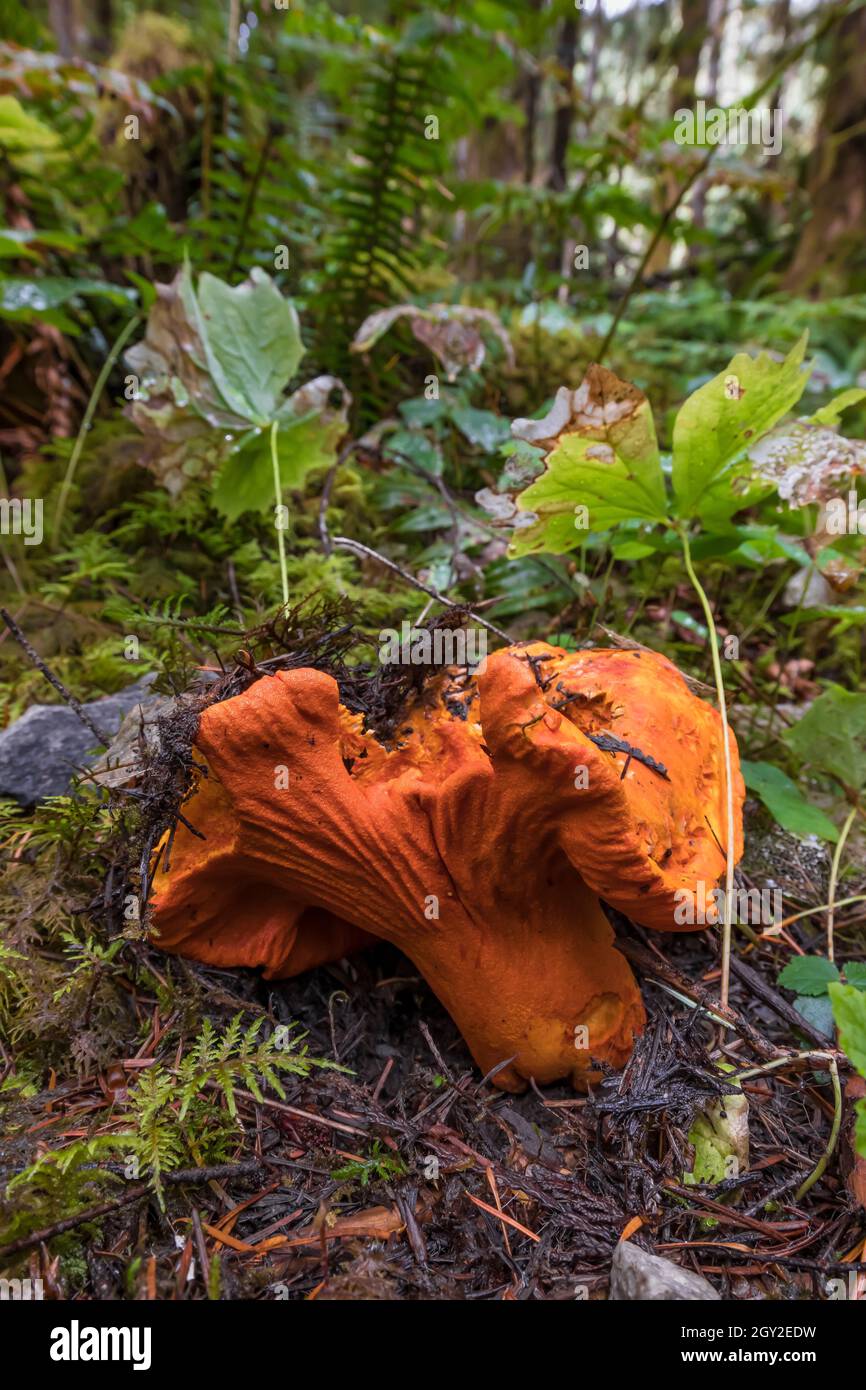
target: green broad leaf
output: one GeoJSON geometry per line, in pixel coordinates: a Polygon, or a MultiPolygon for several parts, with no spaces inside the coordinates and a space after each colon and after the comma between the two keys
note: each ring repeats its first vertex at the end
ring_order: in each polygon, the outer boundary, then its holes
{"type": "Polygon", "coordinates": [[[866,625],[866,606],[827,605],[808,610],[810,618],[822,618],[835,619],[836,623],[831,635],[835,636],[853,626],[861,626],[866,625]]]}
{"type": "Polygon", "coordinates": [[[280,407],[282,392],[295,372],[304,352],[297,313],[291,302],[283,297],[276,285],[260,268],[254,268],[248,280],[234,288],[207,272],[200,275],[197,297],[199,320],[209,370],[226,404],[239,415],[257,425],[268,424],[280,407]]]}
{"type": "MultiPolygon", "coordinates": [[[[733,554],[739,547],[741,543],[741,537],[736,528],[727,528],[723,531],[706,533],[698,535],[691,544],[692,559],[698,562],[733,554]]],[[[678,540],[674,532],[674,540],[678,540]]]]}
{"type": "Polygon", "coordinates": [[[0,96],[0,145],[11,154],[31,154],[35,152],[49,153],[57,151],[60,146],[60,139],[53,129],[26,111],[16,97],[7,94],[0,96]]]}
{"type": "Polygon", "coordinates": [[[671,620],[686,632],[693,634],[701,645],[705,644],[709,638],[709,631],[705,624],[701,622],[684,610],[675,609],[671,613],[671,620]]]}
{"type": "Polygon", "coordinates": [[[38,247],[54,247],[69,251],[75,250],[81,243],[82,238],[75,234],[56,231],[41,231],[31,228],[16,228],[0,227],[0,258],[9,259],[40,259],[38,247]]]}
{"type": "Polygon", "coordinates": [[[511,429],[518,439],[548,447],[544,472],[517,497],[519,509],[535,515],[532,523],[519,528],[512,539],[512,554],[521,555],[541,551],[560,553],[576,548],[589,531],[605,531],[632,519],[664,524],[667,513],[667,499],[652,414],[645,396],[635,387],[619,380],[611,371],[595,365],[590,367],[581,386],[575,392],[561,387],[550,413],[544,420],[516,421],[511,429]]]}
{"type": "Polygon", "coordinates": [[[846,981],[850,985],[861,990],[866,990],[866,962],[857,961],[848,963],[843,967],[846,981]]]}
{"type": "Polygon", "coordinates": [[[442,418],[448,411],[448,396],[429,400],[424,397],[415,397],[400,403],[398,407],[398,412],[401,417],[410,427],[418,429],[434,424],[442,418]]]}
{"type": "Polygon", "coordinates": [[[441,476],[444,469],[444,460],[441,452],[437,445],[421,431],[409,429],[399,429],[389,436],[382,447],[389,458],[395,458],[398,463],[403,461],[398,457],[403,455],[418,467],[434,476],[441,476]]]}
{"type": "Polygon", "coordinates": [[[814,413],[810,418],[810,423],[826,426],[835,429],[840,424],[841,416],[844,411],[866,399],[866,388],[854,387],[842,392],[814,413]]]}
{"type": "Polygon", "coordinates": [[[493,412],[470,406],[457,406],[451,412],[451,419],[468,441],[490,454],[511,436],[508,422],[493,412]]]}
{"type": "Polygon", "coordinates": [[[574,595],[574,589],[566,572],[558,573],[566,567],[552,560],[549,565],[530,557],[519,560],[498,559],[492,562],[486,570],[487,592],[498,599],[494,610],[497,622],[529,610],[545,609],[557,613],[574,595]]]}
{"type": "Polygon", "coordinates": [[[811,956],[794,957],[779,974],[778,983],[802,996],[818,997],[826,995],[830,984],[839,981],[840,975],[836,965],[823,957],[811,956]]]}
{"type": "Polygon", "coordinates": [[[611,547],[611,553],[617,561],[635,561],[656,553],[656,547],[651,544],[636,540],[629,539],[614,543],[611,547]]]}
{"type": "MultiPolygon", "coordinates": [[[[745,556],[761,561],[780,559],[791,560],[799,566],[804,564],[804,551],[802,546],[789,539],[772,526],[743,525],[736,528],[736,533],[740,540],[741,551],[745,556]]],[[[692,546],[692,558],[699,558],[698,546],[702,536],[698,538],[692,546]]]]}
{"type": "Polygon", "coordinates": [[[134,271],[127,269],[125,273],[127,278],[138,292],[139,301],[141,308],[144,312],[149,313],[156,299],[156,290],[154,285],[150,280],[134,271]]]}
{"type": "Polygon", "coordinates": [[[866,994],[850,985],[836,983],[829,986],[829,993],[834,1017],[839,1034],[840,1045],[860,1075],[866,1077],[866,994]]]}
{"type": "Polygon", "coordinates": [[[741,769],[747,788],[758,796],[776,821],[784,830],[801,837],[812,835],[834,842],[838,840],[838,830],[832,820],[819,808],[812,806],[804,797],[794,781],[780,769],[769,763],[741,761],[741,769]]]}
{"type": "Polygon", "coordinates": [[[78,297],[100,297],[119,305],[134,303],[135,291],[103,281],[83,278],[59,277],[24,278],[0,276],[0,315],[13,320],[30,322],[78,297]]]}
{"type": "Polygon", "coordinates": [[[763,352],[756,359],[739,352],[722,372],[693,393],[683,404],[674,422],[672,468],[676,513],[680,518],[718,524],[769,490],[766,484],[752,485],[748,479],[747,449],[769,430],[797,403],[805,388],[810,370],[802,366],[806,344],[805,333],[781,364],[763,352]]]}
{"type": "MultiPolygon", "coordinates": [[[[793,1002],[793,1006],[798,1013],[819,1032],[829,1040],[833,1038],[834,1032],[834,1024],[833,1011],[830,999],[826,993],[820,996],[797,996],[793,1002]]],[[[830,989],[835,987],[831,982],[830,989]]]]}
{"type": "Polygon", "coordinates": [[[782,738],[801,761],[831,773],[844,785],[859,790],[866,786],[866,696],[847,691],[838,685],[831,685],[814,701],[805,715],[792,727],[784,731],[782,738]]]}
{"type": "MultiPolygon", "coordinates": [[[[538,553],[546,553],[554,555],[563,555],[579,546],[587,537],[590,532],[580,527],[575,513],[564,508],[560,510],[548,509],[540,502],[537,511],[528,512],[524,515],[518,514],[518,520],[523,520],[523,526],[513,534],[508,551],[509,558],[519,558],[538,553]],[[530,522],[530,516],[537,518],[530,522]]],[[[609,525],[616,525],[612,520],[609,525]]]]}
{"type": "MultiPolygon", "coordinates": [[[[275,507],[273,470],[269,428],[260,428],[248,433],[222,467],[213,492],[213,502],[217,510],[230,521],[247,511],[264,512],[275,507]]],[[[280,469],[281,490],[301,491],[312,471],[331,466],[336,456],[336,446],[345,429],[344,422],[325,422],[318,413],[310,414],[280,423],[277,439],[277,450],[280,469]]]]}
{"type": "Polygon", "coordinates": [[[453,524],[453,515],[441,501],[433,501],[413,508],[390,524],[388,530],[394,534],[412,534],[444,529],[453,524]]]}

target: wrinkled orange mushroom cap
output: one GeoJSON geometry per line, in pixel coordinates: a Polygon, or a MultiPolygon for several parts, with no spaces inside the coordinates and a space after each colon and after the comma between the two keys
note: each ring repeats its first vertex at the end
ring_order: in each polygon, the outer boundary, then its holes
{"type": "MultiPolygon", "coordinates": [[[[208,838],[205,845],[179,825],[168,870],[156,872],[153,921],[161,947],[220,965],[260,965],[271,976],[289,975],[359,944],[366,933],[392,941],[411,957],[452,1015],[485,1073],[506,1061],[495,1082],[508,1089],[568,1076],[582,1086],[596,1061],[622,1064],[644,1019],[640,995],[596,895],[649,926],[673,930],[677,889],[712,888],[722,871],[723,776],[718,715],[691,692],[673,666],[655,653],[610,651],[568,653],[541,643],[497,651],[476,679],[437,678],[408,713],[393,747],[384,747],[341,704],[334,679],[306,668],[260,679],[243,694],[204,711],[195,744],[210,770],[183,813],[208,838]],[[667,776],[633,756],[623,777],[626,755],[600,750],[589,735],[612,734],[666,767],[667,776]]],[[[740,808],[744,789],[736,771],[735,799],[740,808]]]]}
{"type": "MultiPolygon", "coordinates": [[[[724,871],[725,785],[721,718],[712,707],[692,694],[681,674],[666,658],[645,650],[593,650],[571,653],[539,643],[495,653],[479,682],[486,738],[493,754],[525,768],[526,794],[541,780],[548,792],[556,786],[559,799],[558,831],[561,847],[589,885],[609,903],[643,925],[663,930],[683,929],[674,919],[678,892],[692,893],[703,882],[707,896],[724,871]],[[603,751],[589,738],[607,733],[638,749],[666,769],[664,776],[635,757],[603,751]],[[585,789],[574,797],[571,785],[585,780],[585,789]]],[[[735,857],[742,856],[742,807],[745,795],[735,738],[729,732],[734,784],[735,857]]]]}
{"type": "MultiPolygon", "coordinates": [[[[254,884],[238,869],[242,861],[238,823],[228,793],[213,774],[200,776],[196,793],[185,803],[206,840],[196,838],[181,824],[170,852],[168,873],[161,857],[157,868],[158,944],[162,949],[226,969],[248,964],[263,968],[266,978],[289,977],[341,958],[373,942],[371,935],[319,908],[295,901],[283,885],[259,876],[254,884]]],[[[160,848],[164,856],[169,847],[165,836],[160,848]]]]}

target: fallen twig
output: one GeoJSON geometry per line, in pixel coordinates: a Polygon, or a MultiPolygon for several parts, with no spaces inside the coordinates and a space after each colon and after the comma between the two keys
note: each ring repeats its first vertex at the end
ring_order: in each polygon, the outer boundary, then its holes
{"type": "Polygon", "coordinates": [[[95,736],[100,746],[110,741],[107,735],[100,731],[81,704],[63,684],[34,649],[12,617],[5,608],[0,608],[0,615],[14,638],[22,648],[34,666],[39,670],[75,713],[79,719],[95,736]]]}
{"type": "MultiPolygon", "coordinates": [[[[339,547],[351,550],[364,557],[374,559],[406,582],[427,595],[445,607],[453,607],[459,602],[444,595],[434,588],[423,583],[393,561],[367,546],[352,539],[338,536],[333,538],[333,545],[339,547]]],[[[506,632],[480,616],[475,610],[465,609],[471,619],[490,631],[510,645],[514,645],[514,639],[506,632]]]]}
{"type": "MultiPolygon", "coordinates": [[[[149,1184],[139,1184],[127,1192],[32,1233],[0,1248],[0,1260],[48,1241],[80,1225],[108,1214],[140,1199],[148,1198],[153,1195],[153,1190],[149,1184]]],[[[202,1183],[252,1174],[261,1171],[261,1162],[256,1159],[237,1163],[163,1173],[161,1179],[162,1183],[176,1185],[202,1183]]]]}

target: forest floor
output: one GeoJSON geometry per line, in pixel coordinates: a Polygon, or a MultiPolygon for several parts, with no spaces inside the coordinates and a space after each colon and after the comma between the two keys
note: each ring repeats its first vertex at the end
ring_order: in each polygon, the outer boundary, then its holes
{"type": "MultiPolygon", "coordinates": [[[[725,1089],[707,1053],[756,1069],[783,1052],[827,1044],[781,995],[766,956],[741,942],[735,955],[728,1026],[711,1018],[718,960],[707,934],[648,935],[616,915],[618,940],[640,977],[649,1022],[628,1065],[582,1097],[562,1086],[510,1096],[481,1081],[454,1025],[406,958],[385,945],[295,979],[267,984],[251,971],[223,972],[160,955],[144,943],[129,944],[147,978],[173,982],[176,999],[195,997],[211,1016],[244,1014],[302,1026],[311,1055],[345,1067],[287,1079],[284,1100],[236,1091],[239,1125],[230,1162],[166,1173],[164,1207],[146,1184],[131,1183],[65,1223],[27,1233],[17,1254],[50,1288],[82,1297],[320,1299],[596,1299],[608,1296],[611,1258],[621,1236],[705,1275],[725,1299],[818,1299],[862,1264],[866,1216],[844,1180],[853,1163],[846,1135],[828,1169],[805,1195],[796,1195],[826,1147],[834,1108],[820,1063],[790,1066],[748,1079],[750,1161],[746,1172],[712,1184],[686,1182],[691,1165],[690,1125],[725,1089]]],[[[126,1004],[149,1036],[136,1055],[33,1095],[15,1106],[17,1139],[5,1144],[4,1166],[15,1172],[37,1136],[55,1143],[90,1133],[109,1120],[131,1074],[147,1067],[176,1018],[167,1017],[131,971],[126,1004]]],[[[776,830],[752,841],[781,875],[811,876],[816,893],[825,864],[805,865],[797,843],[776,830]]]]}

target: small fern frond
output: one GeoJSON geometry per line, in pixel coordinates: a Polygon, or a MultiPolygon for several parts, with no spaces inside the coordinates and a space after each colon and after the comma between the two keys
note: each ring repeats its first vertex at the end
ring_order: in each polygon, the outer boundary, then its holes
{"type": "Polygon", "coordinates": [[[345,377],[354,373],[358,361],[349,357],[348,346],[362,319],[377,305],[393,302],[411,292],[418,273],[429,261],[425,224],[431,206],[438,202],[435,179],[439,167],[435,141],[425,139],[425,111],[430,108],[433,74],[410,54],[394,52],[370,70],[358,96],[358,109],[364,111],[364,120],[346,166],[336,181],[330,208],[333,229],[324,246],[323,287],[316,297],[316,317],[322,327],[315,354],[328,370],[345,377]]]}

